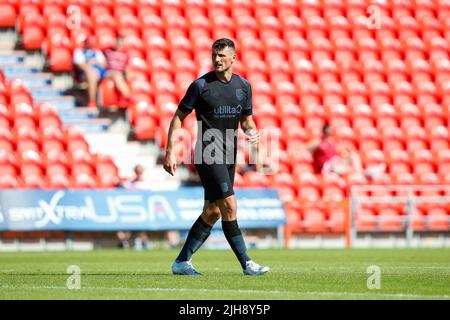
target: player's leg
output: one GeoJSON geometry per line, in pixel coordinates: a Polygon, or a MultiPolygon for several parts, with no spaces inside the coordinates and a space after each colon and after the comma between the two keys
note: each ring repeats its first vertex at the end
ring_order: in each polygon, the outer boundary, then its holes
{"type": "Polygon", "coordinates": [[[269,269],[268,267],[260,266],[252,261],[247,254],[247,250],[244,239],[237,222],[237,204],[235,194],[216,201],[220,209],[222,217],[222,228],[225,236],[232,249],[239,261],[246,275],[260,275],[266,273],[269,269]]]}
{"type": "Polygon", "coordinates": [[[194,223],[189,232],[183,247],[174,263],[172,265],[172,270],[173,274],[182,275],[201,275],[195,269],[190,261],[193,255],[201,246],[209,236],[213,225],[220,217],[220,212],[215,204],[205,200],[202,214],[199,217],[194,223]]]}
{"type": "Polygon", "coordinates": [[[185,261],[189,261],[194,253],[199,249],[209,236],[212,228],[215,223],[220,217],[220,212],[218,208],[215,203],[210,203],[207,199],[205,201],[202,214],[198,218],[194,223],[189,232],[186,240],[183,247],[176,260],[177,262],[185,261]]]}
{"type": "Polygon", "coordinates": [[[232,249],[239,261],[243,269],[245,269],[247,261],[251,260],[247,253],[246,245],[239,227],[238,225],[236,213],[237,209],[237,204],[235,195],[231,195],[226,198],[217,200],[216,202],[220,209],[222,216],[222,227],[224,234],[232,249]]]}

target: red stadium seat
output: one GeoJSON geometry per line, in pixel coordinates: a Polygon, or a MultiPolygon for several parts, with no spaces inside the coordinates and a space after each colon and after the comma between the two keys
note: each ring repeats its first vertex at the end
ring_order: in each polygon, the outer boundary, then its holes
{"type": "Polygon", "coordinates": [[[99,94],[100,105],[104,107],[117,106],[119,105],[120,101],[120,94],[116,87],[115,87],[114,83],[112,79],[107,78],[100,82],[98,90],[99,94]]]}
{"type": "Polygon", "coordinates": [[[345,230],[346,217],[347,213],[345,209],[336,207],[337,208],[330,208],[328,213],[327,226],[331,232],[339,233],[343,233],[345,230]]]}
{"type": "Polygon", "coordinates": [[[432,127],[427,138],[430,146],[431,151],[433,151],[449,149],[450,146],[449,141],[449,132],[447,128],[443,126],[432,127]]]}
{"type": "Polygon", "coordinates": [[[136,119],[135,123],[133,127],[134,134],[137,139],[142,140],[150,139],[154,139],[156,135],[157,124],[157,120],[151,115],[146,113],[140,113],[138,117],[136,119]]]}
{"type": "Polygon", "coordinates": [[[374,231],[376,230],[378,225],[376,221],[375,213],[371,210],[366,208],[358,208],[356,212],[355,225],[357,230],[361,232],[362,231],[374,231]]]}
{"type": "Polygon", "coordinates": [[[91,189],[97,187],[97,184],[93,176],[90,175],[85,173],[80,173],[82,174],[72,176],[71,183],[72,186],[77,189],[91,189]]]}
{"type": "Polygon", "coordinates": [[[305,208],[302,213],[302,225],[305,231],[308,232],[322,232],[326,231],[326,222],[325,213],[321,210],[318,208],[305,208]]]}
{"type": "Polygon", "coordinates": [[[387,126],[381,128],[381,138],[383,149],[386,152],[393,150],[403,149],[404,145],[403,144],[403,134],[401,130],[397,127],[393,127],[387,126]]]}
{"type": "Polygon", "coordinates": [[[384,231],[399,231],[403,230],[404,227],[402,221],[402,217],[396,209],[392,208],[382,208],[378,210],[379,222],[379,228],[384,231]]]}
{"type": "Polygon", "coordinates": [[[295,182],[292,176],[288,173],[282,173],[274,175],[273,175],[269,177],[270,181],[271,181],[271,185],[273,185],[277,187],[281,186],[294,187],[295,187],[295,182]]]}
{"type": "Polygon", "coordinates": [[[52,151],[60,152],[64,152],[65,148],[65,146],[63,140],[55,139],[49,138],[51,139],[43,139],[41,148],[44,153],[48,152],[54,150],[52,151]]]}
{"type": "Polygon", "coordinates": [[[306,185],[304,186],[301,185],[297,187],[297,196],[299,201],[304,202],[314,202],[318,201],[321,197],[321,194],[319,188],[311,185],[309,186],[306,185]]]}
{"type": "Polygon", "coordinates": [[[1,4],[0,5],[0,27],[14,27],[16,24],[17,14],[15,9],[13,5],[8,3],[3,3],[1,4]]]}
{"type": "MultiPolygon", "coordinates": [[[[5,176],[17,176],[18,171],[14,163],[10,162],[5,159],[4,151],[2,150],[0,150],[0,161],[1,165],[0,170],[0,177],[5,176]]],[[[14,159],[10,159],[11,161],[15,159],[12,157],[14,159]]]]}
{"type": "Polygon", "coordinates": [[[25,49],[30,50],[40,49],[45,39],[45,31],[40,27],[31,25],[24,28],[22,36],[23,41],[23,45],[25,49]]]}
{"type": "Polygon", "coordinates": [[[388,152],[387,155],[387,161],[389,165],[389,170],[390,174],[408,173],[412,171],[411,170],[409,163],[409,155],[404,151],[400,149],[395,149],[393,150],[388,152]]]}
{"type": "Polygon", "coordinates": [[[250,171],[248,172],[247,172],[243,175],[244,181],[245,186],[250,187],[257,187],[255,188],[264,187],[268,187],[270,183],[269,179],[264,175],[260,173],[254,171],[250,171]]]}
{"type": "Polygon", "coordinates": [[[15,111],[17,105],[21,105],[20,108],[25,107],[22,105],[31,105],[32,103],[32,98],[28,91],[26,90],[20,90],[12,92],[11,91],[10,98],[10,104],[13,108],[12,113],[12,117],[14,117],[16,110],[15,111]]]}
{"type": "Polygon", "coordinates": [[[36,129],[32,127],[26,126],[18,126],[13,129],[13,131],[14,141],[27,140],[25,139],[32,140],[33,140],[37,142],[39,137],[36,129]]]}
{"type": "Polygon", "coordinates": [[[68,162],[71,166],[74,165],[79,165],[77,164],[91,166],[93,165],[93,161],[92,156],[89,152],[83,149],[77,149],[71,152],[68,152],[68,162]]]}
{"type": "Polygon", "coordinates": [[[73,68],[72,59],[72,55],[70,50],[65,48],[60,48],[54,47],[51,52],[49,57],[50,61],[50,69],[55,72],[67,72],[72,70],[73,68]]]}
{"type": "Polygon", "coordinates": [[[334,185],[324,185],[322,188],[322,197],[323,201],[328,202],[340,202],[344,200],[346,196],[345,190],[341,187],[334,185]]]}
{"type": "Polygon", "coordinates": [[[19,179],[21,187],[28,189],[41,189],[45,188],[46,185],[45,180],[43,175],[33,174],[30,174],[26,175],[22,175],[20,181],[19,179]]]}
{"type": "Polygon", "coordinates": [[[449,226],[449,215],[447,214],[447,210],[446,210],[442,208],[432,208],[427,211],[427,214],[428,226],[430,230],[448,230],[449,226]]]}
{"type": "Polygon", "coordinates": [[[97,178],[97,186],[105,188],[112,188],[116,186],[120,182],[118,169],[110,157],[98,155],[94,157],[95,166],[95,170],[97,178]]]}
{"type": "Polygon", "coordinates": [[[416,231],[424,231],[426,228],[426,221],[425,223],[426,218],[422,210],[416,209],[416,208],[412,210],[410,217],[410,222],[413,230],[416,231]]]}
{"type": "Polygon", "coordinates": [[[2,174],[0,174],[0,189],[15,189],[19,187],[19,182],[17,179],[16,175],[2,174]]]}
{"type": "Polygon", "coordinates": [[[71,184],[70,179],[68,175],[60,174],[54,174],[52,175],[47,175],[46,182],[48,188],[53,189],[66,189],[71,188],[71,184]]]}
{"type": "Polygon", "coordinates": [[[56,163],[48,163],[46,166],[46,175],[49,177],[58,175],[62,175],[66,176],[69,174],[69,170],[67,166],[62,163],[58,163],[54,162],[56,163]]]}

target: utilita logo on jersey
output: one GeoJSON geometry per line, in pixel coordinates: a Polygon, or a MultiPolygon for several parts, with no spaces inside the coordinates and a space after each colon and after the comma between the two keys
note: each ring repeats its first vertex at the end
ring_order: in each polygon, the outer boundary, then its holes
{"type": "Polygon", "coordinates": [[[242,106],[240,105],[236,106],[238,107],[228,106],[218,106],[214,108],[214,113],[217,117],[221,118],[226,117],[233,117],[240,114],[242,110],[242,106]]]}

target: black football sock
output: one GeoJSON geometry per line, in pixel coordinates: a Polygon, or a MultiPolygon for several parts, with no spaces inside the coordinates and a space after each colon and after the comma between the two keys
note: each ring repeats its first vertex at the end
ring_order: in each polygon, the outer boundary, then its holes
{"type": "Polygon", "coordinates": [[[237,222],[237,220],[230,221],[226,221],[222,220],[222,228],[225,236],[232,249],[239,261],[243,269],[247,268],[246,267],[246,261],[251,260],[248,256],[246,252],[247,251],[245,243],[237,222]]]}
{"type": "Polygon", "coordinates": [[[186,261],[190,260],[192,256],[201,246],[206,240],[209,237],[212,227],[203,220],[201,216],[195,221],[189,232],[188,236],[181,251],[176,260],[179,261],[186,261]]]}

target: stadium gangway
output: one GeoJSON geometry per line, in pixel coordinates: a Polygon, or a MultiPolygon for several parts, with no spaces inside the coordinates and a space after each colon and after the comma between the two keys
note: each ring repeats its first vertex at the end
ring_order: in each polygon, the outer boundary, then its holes
{"type": "MultiPolygon", "coordinates": [[[[409,248],[413,242],[414,232],[411,219],[414,208],[417,203],[446,203],[450,206],[450,196],[417,196],[416,193],[431,190],[436,192],[443,191],[450,195],[450,185],[357,185],[350,188],[350,200],[348,214],[346,221],[346,245],[348,248],[353,247],[354,242],[357,238],[358,231],[356,227],[356,212],[360,209],[362,204],[377,203],[377,204],[384,203],[388,204],[401,203],[406,204],[405,215],[400,217],[400,221],[405,228],[406,243],[409,248]],[[388,196],[372,196],[362,195],[360,194],[379,190],[386,191],[403,192],[403,195],[392,194],[388,196]]],[[[381,232],[386,231],[381,229],[377,229],[372,232],[381,232]]],[[[378,222],[380,216],[374,216],[375,221],[378,222]]],[[[450,216],[448,213],[447,218],[450,222],[450,216]]],[[[427,231],[426,227],[423,231],[427,231]]]]}

